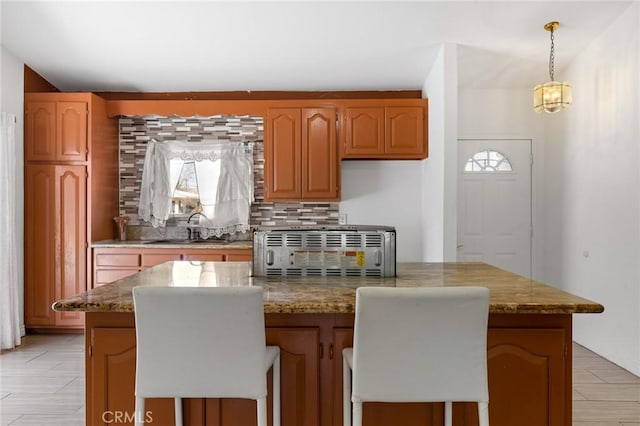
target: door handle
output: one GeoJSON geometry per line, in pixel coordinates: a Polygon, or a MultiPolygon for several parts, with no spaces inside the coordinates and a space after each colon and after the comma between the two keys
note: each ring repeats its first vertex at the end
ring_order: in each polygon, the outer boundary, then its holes
{"type": "Polygon", "coordinates": [[[465,246],[463,245],[465,244],[458,244],[457,247],[457,249],[459,249],[465,246]]]}

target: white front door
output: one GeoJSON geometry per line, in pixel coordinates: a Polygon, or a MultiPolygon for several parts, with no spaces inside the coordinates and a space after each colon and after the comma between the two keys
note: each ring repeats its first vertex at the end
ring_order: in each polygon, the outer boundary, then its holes
{"type": "Polygon", "coordinates": [[[458,261],[481,261],[527,277],[531,277],[531,236],[532,232],[531,209],[531,140],[458,140],[458,193],[457,197],[458,215],[458,242],[457,257],[458,261]]]}

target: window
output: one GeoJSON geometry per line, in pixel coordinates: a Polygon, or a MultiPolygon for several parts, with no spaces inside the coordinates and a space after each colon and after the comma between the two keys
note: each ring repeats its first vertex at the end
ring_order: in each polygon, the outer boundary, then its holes
{"type": "Polygon", "coordinates": [[[250,206],[254,198],[253,187],[253,145],[217,141],[207,142],[170,141],[162,142],[152,140],[148,143],[143,170],[138,210],[140,218],[155,227],[163,227],[170,216],[188,216],[194,213],[201,213],[197,222],[198,226],[208,229],[208,234],[219,236],[225,233],[246,232],[249,228],[250,206]]]}
{"type": "Polygon", "coordinates": [[[513,171],[511,164],[508,158],[498,151],[490,150],[484,150],[476,153],[470,158],[466,162],[464,170],[466,172],[509,172],[513,171]]]}
{"type": "MultiPolygon", "coordinates": [[[[171,159],[170,162],[170,182],[176,182],[172,194],[172,201],[171,212],[173,216],[188,216],[194,213],[202,211],[202,207],[200,193],[200,187],[198,183],[198,177],[194,160],[171,159]]],[[[215,178],[215,182],[213,186],[213,197],[216,197],[217,188],[217,184],[220,174],[220,161],[214,161],[206,160],[204,164],[209,170],[209,175],[215,178]]]]}

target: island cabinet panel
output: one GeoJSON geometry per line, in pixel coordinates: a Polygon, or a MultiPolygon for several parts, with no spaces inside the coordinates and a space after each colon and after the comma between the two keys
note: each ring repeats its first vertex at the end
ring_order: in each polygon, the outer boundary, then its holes
{"type": "Polygon", "coordinates": [[[330,201],[339,200],[339,175],[337,153],[336,113],[334,108],[269,108],[265,124],[265,201],[330,201]]]}
{"type": "MultiPolygon", "coordinates": [[[[571,405],[571,314],[490,314],[488,336],[488,365],[490,422],[492,426],[532,425],[537,426],[572,426],[571,405]]],[[[281,346],[281,417],[283,426],[342,426],[342,350],[353,343],[353,314],[281,314],[265,314],[267,344],[281,346]]],[[[104,412],[132,410],[134,402],[135,366],[135,334],[133,313],[88,312],[86,324],[87,354],[87,424],[103,424],[100,417],[104,412]]],[[[190,425],[230,426],[234,425],[251,426],[256,424],[256,405],[254,401],[235,399],[187,399],[182,403],[190,425]]],[[[442,426],[444,417],[443,403],[364,403],[364,425],[442,426]]],[[[454,426],[477,426],[477,405],[473,403],[454,403],[454,426]]],[[[159,400],[148,406],[155,424],[172,424],[172,402],[159,400]]],[[[272,376],[269,372],[269,419],[272,420],[271,403],[272,376]]]]}
{"type": "MultiPolygon", "coordinates": [[[[89,314],[87,322],[87,345],[89,349],[86,362],[87,378],[87,424],[98,425],[113,423],[117,414],[124,424],[133,424],[132,419],[135,403],[134,392],[135,388],[136,342],[135,328],[127,325],[133,325],[134,316],[131,312],[112,316],[118,321],[106,321],[123,328],[99,326],[105,318],[114,314],[89,314]]],[[[266,327],[267,344],[281,346],[281,425],[286,426],[320,426],[319,367],[319,349],[320,333],[318,327],[266,327]]],[[[185,424],[215,426],[257,425],[256,401],[240,399],[183,399],[185,424]]],[[[146,417],[153,420],[152,424],[173,424],[174,411],[173,400],[164,398],[147,399],[145,410],[146,417]]],[[[272,372],[268,374],[268,420],[272,424],[272,372]]]]}
{"type": "Polygon", "coordinates": [[[397,101],[382,101],[376,106],[347,106],[342,111],[342,146],[341,159],[422,159],[427,157],[427,108],[425,99],[422,105],[416,105],[414,100],[411,105],[402,105],[397,101]]]}
{"type": "Polygon", "coordinates": [[[25,246],[25,322],[28,327],[77,327],[82,325],[84,317],[82,312],[55,312],[50,308],[53,302],[85,291],[86,263],[86,212],[84,208],[86,197],[86,166],[68,165],[27,164],[25,171],[25,235],[28,242],[25,246]]]}
{"type": "MultiPolygon", "coordinates": [[[[133,425],[134,421],[135,402],[136,334],[134,328],[92,328],[90,335],[91,356],[87,361],[88,376],[87,381],[92,384],[88,387],[87,416],[87,424],[96,425],[123,424],[133,425]]],[[[174,404],[173,399],[165,398],[154,398],[145,400],[145,418],[149,424],[173,424],[174,412],[174,404]]]]}
{"type": "MultiPolygon", "coordinates": [[[[281,426],[320,426],[319,369],[319,328],[307,328],[299,327],[287,328],[279,327],[275,328],[267,327],[266,332],[267,345],[276,345],[280,347],[281,355],[281,426]]],[[[256,404],[253,400],[229,399],[206,399],[206,426],[253,426],[257,425],[256,404]]],[[[272,424],[272,374],[270,371],[268,379],[268,422],[272,424]]]]}
{"type": "MultiPolygon", "coordinates": [[[[567,352],[570,341],[562,324],[552,324],[542,315],[543,325],[550,328],[503,328],[500,324],[488,329],[488,361],[490,422],[492,426],[534,425],[547,426],[571,426],[571,414],[566,411],[567,398],[571,398],[571,367],[567,352]]],[[[396,424],[411,426],[443,425],[444,404],[406,404],[364,403],[363,408],[363,424],[378,426],[396,424]]],[[[333,426],[342,425],[342,349],[353,346],[353,328],[336,327],[333,332],[333,343],[336,355],[333,360],[333,426]]],[[[477,403],[454,403],[453,426],[474,426],[478,425],[477,403]]]]}

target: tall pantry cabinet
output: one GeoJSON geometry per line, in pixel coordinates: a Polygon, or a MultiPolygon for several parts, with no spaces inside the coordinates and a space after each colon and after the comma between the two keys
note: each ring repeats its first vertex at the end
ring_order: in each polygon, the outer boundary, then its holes
{"type": "Polygon", "coordinates": [[[54,330],[82,328],[84,323],[84,314],[79,312],[55,312],[50,308],[53,302],[87,290],[87,284],[90,280],[90,263],[89,241],[114,238],[113,217],[118,214],[118,141],[117,120],[108,118],[105,101],[96,95],[85,93],[25,93],[25,104],[25,324],[28,329],[54,330]]]}

